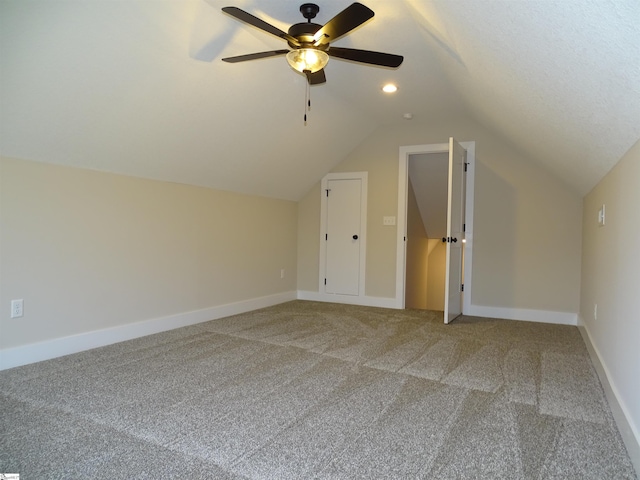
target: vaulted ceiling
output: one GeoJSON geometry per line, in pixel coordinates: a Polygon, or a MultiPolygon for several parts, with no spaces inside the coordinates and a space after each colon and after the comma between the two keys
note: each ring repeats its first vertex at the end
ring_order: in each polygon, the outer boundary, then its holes
{"type": "MultiPolygon", "coordinates": [[[[376,129],[405,120],[402,114],[413,113],[413,122],[426,122],[438,114],[470,116],[512,143],[522,154],[553,172],[580,194],[586,194],[640,136],[640,3],[635,0],[501,0],[362,0],[376,14],[373,19],[336,42],[338,46],[401,54],[406,58],[399,69],[364,66],[332,58],[326,69],[328,83],[311,87],[312,109],[304,126],[305,79],[289,68],[283,56],[230,65],[220,58],[286,47],[286,43],[221,12],[221,6],[235,5],[286,31],[290,25],[304,20],[293,0],[0,0],[0,155],[57,163],[293,200],[301,198],[309,188],[376,129]],[[394,95],[385,95],[379,89],[390,80],[400,87],[394,95]]],[[[317,0],[321,11],[314,21],[323,24],[350,4],[349,0],[317,0]]]]}

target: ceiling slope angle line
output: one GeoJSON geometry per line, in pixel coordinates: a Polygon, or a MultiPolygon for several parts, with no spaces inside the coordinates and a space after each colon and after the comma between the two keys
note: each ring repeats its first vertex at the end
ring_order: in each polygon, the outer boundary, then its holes
{"type": "Polygon", "coordinates": [[[334,58],[381,67],[396,68],[402,64],[404,58],[399,55],[359,49],[334,47],[329,44],[348,34],[374,17],[374,12],[363,4],[355,2],[339,13],[323,26],[312,22],[320,10],[317,4],[307,3],[300,5],[300,11],[307,22],[295,23],[285,32],[269,23],[237,7],[231,6],[222,8],[222,11],[238,20],[279,38],[287,42],[289,49],[281,49],[222,58],[225,62],[234,63],[285,55],[290,66],[298,72],[306,76],[309,86],[326,83],[326,75],[324,69],[330,58],[334,58]]]}
{"type": "Polygon", "coordinates": [[[433,9],[433,5],[428,3],[417,1],[419,0],[404,0],[407,7],[411,14],[410,16],[419,27],[421,32],[423,32],[428,40],[435,43],[442,51],[466,70],[467,68],[459,52],[453,45],[451,39],[447,38],[436,25],[433,20],[439,17],[435,11],[426,12],[427,7],[433,9]]]}

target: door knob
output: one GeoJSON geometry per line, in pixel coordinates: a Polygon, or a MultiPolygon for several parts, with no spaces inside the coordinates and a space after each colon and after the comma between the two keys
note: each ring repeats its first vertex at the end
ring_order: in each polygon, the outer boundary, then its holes
{"type": "Polygon", "coordinates": [[[353,238],[355,240],[359,239],[358,238],[358,235],[353,235],[352,239],[353,238]]]}
{"type": "Polygon", "coordinates": [[[456,237],[452,237],[451,239],[451,243],[452,241],[453,243],[457,242],[457,238],[456,237]]]}
{"type": "Polygon", "coordinates": [[[445,243],[447,242],[447,238],[446,237],[442,237],[442,242],[445,243]]]}

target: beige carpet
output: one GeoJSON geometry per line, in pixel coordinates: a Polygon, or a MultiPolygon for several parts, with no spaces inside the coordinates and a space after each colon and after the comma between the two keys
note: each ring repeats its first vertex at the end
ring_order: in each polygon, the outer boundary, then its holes
{"type": "Polygon", "coordinates": [[[20,472],[21,479],[168,478],[203,479],[355,479],[415,479],[636,479],[579,332],[573,327],[500,320],[463,318],[445,327],[438,312],[392,310],[297,301],[274,307],[167,332],[48,361],[0,372],[0,472],[20,472]]]}

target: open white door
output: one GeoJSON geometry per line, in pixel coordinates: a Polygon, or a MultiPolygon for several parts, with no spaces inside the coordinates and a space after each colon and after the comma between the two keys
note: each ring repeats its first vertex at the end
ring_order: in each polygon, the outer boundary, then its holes
{"type": "Polygon", "coordinates": [[[445,291],[444,324],[449,323],[462,313],[462,274],[463,250],[465,207],[464,177],[466,156],[466,150],[451,137],[449,141],[449,172],[447,224],[447,237],[442,240],[447,242],[446,249],[446,272],[445,291]]]}

